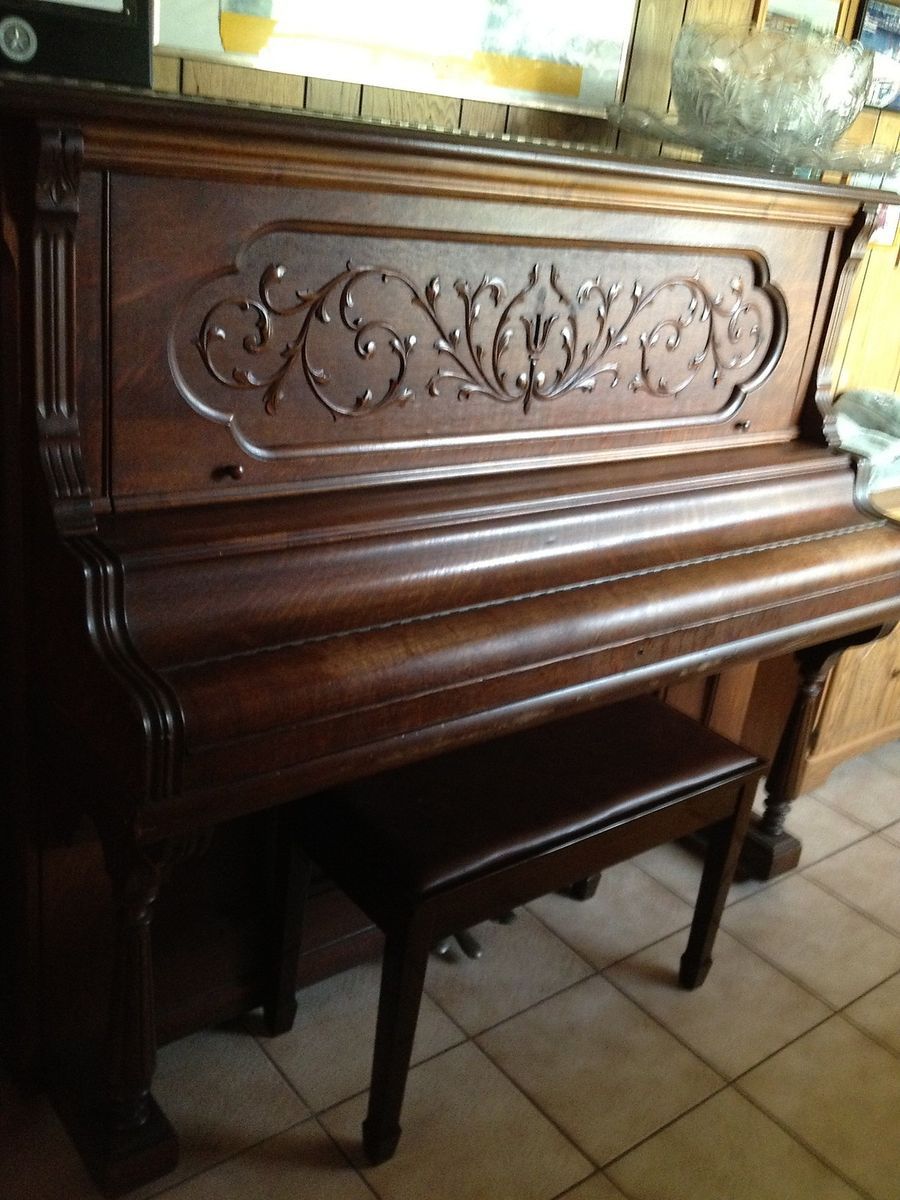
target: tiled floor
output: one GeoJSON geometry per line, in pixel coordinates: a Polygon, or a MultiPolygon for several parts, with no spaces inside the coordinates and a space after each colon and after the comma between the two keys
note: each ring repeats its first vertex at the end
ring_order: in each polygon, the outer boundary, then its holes
{"type": "MultiPolygon", "coordinates": [[[[363,1164],[359,1148],[378,976],[373,963],[306,990],[295,1030],[273,1041],[252,1036],[254,1026],[201,1033],[162,1050],[155,1094],[181,1133],[182,1157],[177,1173],[137,1194],[180,1200],[623,1200],[900,1200],[900,742],[838,769],[822,789],[796,803],[792,825],[806,846],[800,870],[770,884],[739,883],[726,910],[712,972],[701,990],[685,994],[673,983],[698,875],[697,861],[678,847],[666,847],[606,873],[596,899],[583,905],[554,895],[532,904],[512,926],[489,924],[479,930],[486,950],[481,962],[431,962],[398,1155],[375,1170],[363,1164]]],[[[0,1196],[5,1200],[79,1200],[96,1195],[45,1100],[23,1101],[0,1081],[0,1196]]]]}

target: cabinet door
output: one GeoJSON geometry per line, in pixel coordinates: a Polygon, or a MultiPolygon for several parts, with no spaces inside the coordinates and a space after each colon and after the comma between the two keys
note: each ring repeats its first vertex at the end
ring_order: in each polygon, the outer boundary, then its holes
{"type": "Polygon", "coordinates": [[[819,785],[839,762],[864,752],[875,745],[900,737],[900,626],[886,638],[872,644],[847,651],[840,660],[829,681],[818,719],[804,782],[805,791],[819,785]]]}

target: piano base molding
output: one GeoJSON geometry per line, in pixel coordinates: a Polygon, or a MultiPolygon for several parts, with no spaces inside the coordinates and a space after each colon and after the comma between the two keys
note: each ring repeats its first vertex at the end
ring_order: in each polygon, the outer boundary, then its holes
{"type": "Polygon", "coordinates": [[[794,869],[799,863],[803,844],[786,829],[777,834],[767,834],[762,826],[762,821],[758,820],[750,826],[745,837],[738,864],[738,877],[767,880],[794,869]]]}
{"type": "Polygon", "coordinates": [[[55,1109],[99,1190],[107,1197],[118,1197],[171,1172],[178,1165],[179,1143],[174,1129],[152,1096],[148,1096],[144,1119],[138,1124],[121,1129],[97,1108],[97,1089],[71,1084],[64,1079],[56,1084],[50,1093],[55,1109]]]}

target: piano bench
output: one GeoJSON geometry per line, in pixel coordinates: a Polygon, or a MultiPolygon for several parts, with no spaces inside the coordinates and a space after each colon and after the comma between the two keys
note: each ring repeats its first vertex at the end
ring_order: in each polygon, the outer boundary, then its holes
{"type": "MultiPolygon", "coordinates": [[[[429,953],[436,939],[593,875],[605,867],[676,838],[707,830],[706,858],[693,921],[679,976],[682,987],[698,987],[709,969],[713,943],[763,766],[760,759],[652,697],[638,698],[444,754],[302,802],[297,808],[301,871],[314,859],[386,934],[368,1116],[363,1125],[363,1148],[373,1164],[391,1157],[400,1137],[399,1119],[429,953]]],[[[282,963],[282,996],[296,977],[293,963],[282,963]]]]}

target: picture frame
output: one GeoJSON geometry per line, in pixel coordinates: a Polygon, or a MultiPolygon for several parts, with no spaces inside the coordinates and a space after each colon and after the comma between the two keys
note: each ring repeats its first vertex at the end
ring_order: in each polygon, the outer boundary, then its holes
{"type": "Polygon", "coordinates": [[[12,72],[149,88],[151,84],[152,23],[151,0],[14,0],[0,0],[0,73],[12,72]]]}
{"type": "Polygon", "coordinates": [[[760,7],[759,22],[763,28],[778,30],[790,30],[801,26],[810,27],[824,34],[834,34],[840,31],[847,0],[764,0],[760,7]]]}
{"type": "Polygon", "coordinates": [[[865,0],[861,6],[857,35],[862,44],[874,52],[875,60],[872,88],[866,99],[867,106],[900,112],[900,4],[891,3],[886,0],[865,0]]]}
{"type": "Polygon", "coordinates": [[[621,0],[600,12],[595,0],[572,0],[556,17],[543,0],[455,0],[453,23],[442,25],[436,45],[433,11],[418,0],[397,0],[389,6],[372,5],[370,0],[343,0],[340,5],[311,5],[304,0],[158,0],[157,53],[345,82],[586,115],[604,115],[607,104],[621,97],[639,0],[621,0]]]}

